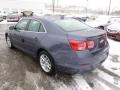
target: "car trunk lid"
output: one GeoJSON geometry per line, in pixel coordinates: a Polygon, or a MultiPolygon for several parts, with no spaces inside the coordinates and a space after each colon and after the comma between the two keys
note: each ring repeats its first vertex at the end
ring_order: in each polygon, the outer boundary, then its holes
{"type": "Polygon", "coordinates": [[[88,50],[93,51],[95,51],[102,48],[106,45],[107,42],[106,37],[106,31],[97,29],[92,29],[90,30],[82,30],[70,32],[68,32],[68,39],[82,40],[85,41],[94,41],[94,47],[88,50]]]}

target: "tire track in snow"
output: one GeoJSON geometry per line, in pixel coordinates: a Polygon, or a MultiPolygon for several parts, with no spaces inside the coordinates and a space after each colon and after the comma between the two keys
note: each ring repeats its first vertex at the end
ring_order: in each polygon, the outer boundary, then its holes
{"type": "Polygon", "coordinates": [[[23,87],[27,90],[28,90],[32,88],[35,90],[92,90],[92,89],[85,80],[82,75],[76,74],[78,75],[71,76],[67,75],[69,76],[65,75],[57,75],[54,77],[49,76],[40,74],[41,73],[36,73],[28,72],[27,70],[25,80],[25,87],[23,87]],[[28,86],[33,86],[31,87],[28,88],[28,86]],[[27,87],[28,89],[26,89],[27,87]]]}
{"type": "Polygon", "coordinates": [[[120,90],[120,78],[116,78],[115,76],[110,75],[110,74],[98,69],[97,69],[92,72],[84,74],[84,77],[91,87],[93,87],[94,90],[106,90],[106,88],[110,88],[107,90],[111,89],[112,90],[120,90]],[[96,83],[99,84],[100,87],[98,87],[97,88],[96,83]],[[103,89],[100,89],[101,88],[103,89]]]}

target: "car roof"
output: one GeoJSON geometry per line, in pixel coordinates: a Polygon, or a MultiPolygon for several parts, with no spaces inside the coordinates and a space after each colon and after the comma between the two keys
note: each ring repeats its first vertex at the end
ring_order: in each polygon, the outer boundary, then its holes
{"type": "Polygon", "coordinates": [[[53,23],[55,20],[61,20],[63,19],[57,16],[33,16],[31,17],[24,17],[21,19],[30,19],[37,20],[41,22],[42,20],[42,24],[43,22],[45,29],[48,31],[46,32],[53,33],[66,33],[63,31],[64,30],[60,28],[53,23]]]}
{"type": "Polygon", "coordinates": [[[66,18],[66,17],[63,16],[65,15],[49,15],[51,16],[47,15],[49,16],[38,16],[26,17],[21,18],[24,19],[31,19],[44,20],[46,21],[53,22],[57,20],[62,20],[66,18]]]}

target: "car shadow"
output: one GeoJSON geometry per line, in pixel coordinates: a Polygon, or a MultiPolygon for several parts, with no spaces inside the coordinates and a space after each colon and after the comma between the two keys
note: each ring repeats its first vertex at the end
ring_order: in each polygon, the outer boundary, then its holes
{"type": "Polygon", "coordinates": [[[21,55],[23,59],[22,59],[27,68],[28,71],[34,73],[38,73],[39,72],[43,74],[43,76],[47,76],[52,78],[56,81],[59,80],[57,81],[61,81],[67,84],[68,83],[72,81],[72,77],[73,75],[65,73],[57,72],[55,75],[51,76],[45,74],[41,69],[39,63],[39,61],[35,58],[30,55],[25,53],[22,51],[18,49],[14,48],[15,49],[10,50],[11,53],[16,52],[18,56],[18,53],[21,59],[21,55]],[[34,65],[31,65],[32,64],[34,65]]]}

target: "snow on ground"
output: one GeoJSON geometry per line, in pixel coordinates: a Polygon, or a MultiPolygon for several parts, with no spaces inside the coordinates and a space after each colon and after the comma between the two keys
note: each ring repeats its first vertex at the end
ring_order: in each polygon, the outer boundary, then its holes
{"type": "MultiPolygon", "coordinates": [[[[0,72],[3,72],[1,73],[0,74],[0,79],[3,78],[3,81],[7,76],[8,72],[10,72],[11,68],[8,67],[12,67],[14,70],[15,65],[13,64],[19,61],[23,61],[21,62],[23,63],[19,62],[18,66],[20,64],[26,68],[21,70],[21,73],[20,70],[23,67],[19,67],[18,69],[20,73],[16,75],[18,75],[18,77],[22,77],[22,75],[20,75],[24,70],[25,74],[23,77],[24,79],[23,78],[24,85],[22,86],[18,84],[21,84],[17,82],[18,86],[14,81],[13,83],[14,79],[9,82],[9,80],[5,80],[7,81],[3,83],[1,83],[0,90],[3,90],[7,88],[10,90],[13,90],[13,89],[9,89],[12,88],[14,88],[14,90],[115,90],[120,90],[120,47],[120,42],[109,39],[108,39],[110,46],[110,53],[107,59],[102,65],[102,69],[100,68],[97,69],[92,72],[83,74],[77,74],[72,76],[58,75],[54,76],[56,77],[51,77],[44,74],[45,73],[40,72],[38,68],[36,66],[35,72],[32,71],[32,68],[29,72],[27,69],[26,64],[31,68],[32,64],[34,69],[35,65],[32,63],[34,62],[30,63],[30,60],[26,61],[27,59],[24,61],[21,60],[19,55],[21,55],[20,53],[16,52],[17,53],[16,57],[19,57],[20,60],[17,60],[11,57],[12,61],[9,62],[15,62],[10,66],[8,63],[8,62],[4,62],[5,60],[3,62],[5,63],[0,63],[0,72]],[[108,70],[109,72],[109,73],[105,71],[108,70]],[[37,70],[39,71],[36,71],[37,70]]],[[[11,22],[3,21],[4,22],[0,22],[0,24],[7,24],[7,25],[11,24],[15,24],[15,22],[11,22]]],[[[0,40],[3,40],[4,42],[4,32],[1,32],[0,35],[0,40]]],[[[4,44],[3,45],[1,41],[0,46],[2,47],[1,50],[2,52],[4,48],[5,49],[7,50],[4,44]]],[[[7,27],[2,25],[1,28],[4,29],[2,28],[7,29],[5,28],[7,27]]],[[[8,53],[11,55],[13,53],[14,51],[12,53],[8,53]]],[[[26,56],[23,55],[25,59],[26,56]]],[[[7,58],[6,56],[5,58],[7,58]]],[[[20,80],[22,80],[21,78],[20,80]]]]}
{"type": "Polygon", "coordinates": [[[108,40],[110,47],[109,51],[109,55],[107,59],[102,65],[101,67],[95,70],[89,74],[84,74],[84,77],[89,84],[90,85],[93,87],[93,90],[120,90],[120,47],[119,49],[120,45],[120,42],[114,40],[108,39],[108,40]]]}
{"type": "Polygon", "coordinates": [[[110,74],[103,72],[105,71],[97,70],[99,72],[97,76],[98,80],[100,80],[104,83],[105,83],[111,88],[115,90],[120,90],[120,80],[117,79],[119,78],[109,75],[110,74]]]}
{"type": "Polygon", "coordinates": [[[111,39],[108,40],[110,45],[110,48],[109,53],[110,51],[108,58],[107,59],[103,64],[104,69],[106,69],[110,71],[111,72],[112,72],[117,75],[120,76],[120,42],[119,41],[109,40],[111,39]]]}
{"type": "Polygon", "coordinates": [[[95,79],[92,81],[94,84],[93,90],[111,90],[111,88],[107,86],[101,81],[97,79],[95,79]]]}
{"type": "Polygon", "coordinates": [[[82,75],[77,74],[77,75],[71,76],[67,76],[63,75],[65,76],[56,75],[55,77],[51,77],[44,75],[43,77],[42,75],[38,73],[26,72],[25,83],[24,87],[26,90],[26,86],[28,87],[29,85],[32,89],[33,88],[36,90],[45,90],[44,86],[43,88],[44,84],[50,85],[51,86],[46,86],[46,89],[48,90],[49,87],[49,90],[54,90],[52,89],[57,90],[92,90],[92,89],[85,80],[82,75]],[[44,80],[43,82],[43,78],[45,78],[44,80]],[[41,82],[42,80],[42,84],[41,82]]]}

